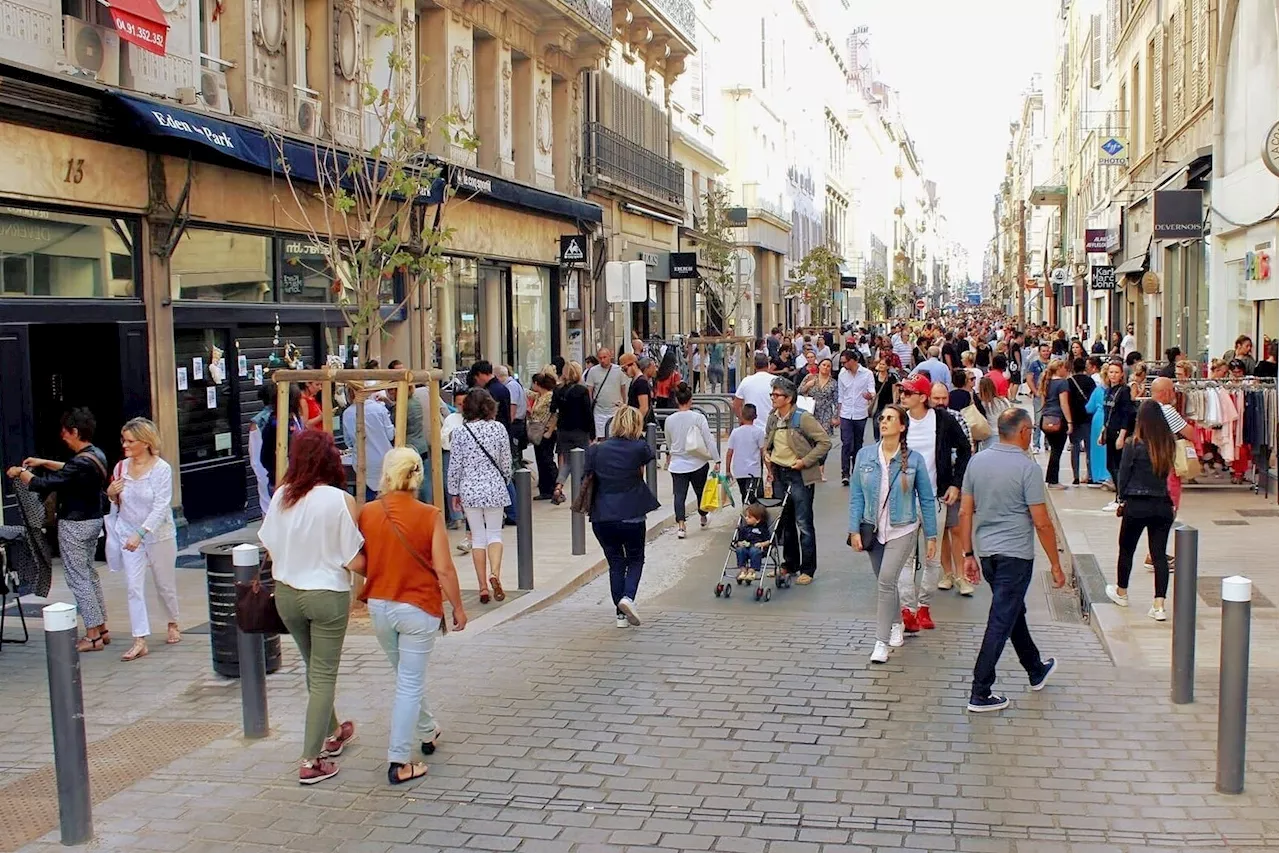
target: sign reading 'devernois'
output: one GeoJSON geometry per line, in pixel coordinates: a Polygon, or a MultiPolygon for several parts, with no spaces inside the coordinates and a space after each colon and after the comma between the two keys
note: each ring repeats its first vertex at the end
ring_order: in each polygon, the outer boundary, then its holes
{"type": "Polygon", "coordinates": [[[1091,269],[1090,289],[1094,291],[1112,291],[1115,289],[1116,277],[1115,267],[1107,265],[1094,265],[1091,269]]]}
{"type": "Polygon", "coordinates": [[[1153,236],[1157,239],[1197,239],[1202,237],[1204,232],[1204,214],[1202,202],[1202,191],[1197,189],[1182,189],[1180,190],[1157,190],[1154,194],[1154,217],[1153,236]]]}
{"type": "Polygon", "coordinates": [[[585,262],[586,258],[585,238],[581,235],[568,235],[560,237],[560,260],[562,264],[581,264],[585,262]]]}
{"type": "Polygon", "coordinates": [[[669,257],[671,279],[688,279],[697,277],[697,252],[672,252],[669,257]]]}

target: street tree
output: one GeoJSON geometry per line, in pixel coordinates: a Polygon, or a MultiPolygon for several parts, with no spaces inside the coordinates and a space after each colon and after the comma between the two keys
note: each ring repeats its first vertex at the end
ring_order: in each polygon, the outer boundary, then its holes
{"type": "Polygon", "coordinates": [[[703,210],[699,264],[706,269],[699,279],[699,286],[707,306],[707,322],[712,335],[724,335],[733,333],[729,320],[737,317],[746,293],[750,293],[750,283],[744,285],[738,281],[738,272],[736,268],[735,240],[729,214],[730,199],[728,190],[718,182],[711,181],[703,198],[703,210]]]}
{"type": "Polygon", "coordinates": [[[840,286],[840,267],[843,260],[825,245],[817,245],[808,252],[793,271],[794,280],[787,284],[784,295],[790,298],[798,298],[811,307],[811,316],[826,321],[835,302],[835,295],[840,286]]]}

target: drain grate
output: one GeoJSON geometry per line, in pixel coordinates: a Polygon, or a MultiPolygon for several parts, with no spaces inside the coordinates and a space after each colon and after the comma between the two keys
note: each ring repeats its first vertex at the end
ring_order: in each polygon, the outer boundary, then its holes
{"type": "MultiPolygon", "coordinates": [[[[1222,608],[1221,589],[1222,578],[1214,576],[1199,576],[1197,580],[1197,589],[1199,597],[1208,607],[1217,608],[1222,608]]],[[[1274,609],[1276,605],[1259,591],[1255,582],[1252,591],[1252,605],[1256,608],[1269,608],[1274,609]]]]}
{"type": "MultiPolygon", "coordinates": [[[[126,789],[159,769],[231,732],[233,727],[219,723],[179,723],[140,721],[88,746],[88,761],[92,802],[97,804],[126,789]]],[[[0,853],[10,853],[58,827],[58,805],[54,767],[50,764],[0,788],[0,853]]]]}
{"type": "Polygon", "coordinates": [[[1250,518],[1261,518],[1276,517],[1280,516],[1280,510],[1276,509],[1239,509],[1235,511],[1243,517],[1250,518]]]}
{"type": "Polygon", "coordinates": [[[1249,526],[1249,521],[1242,519],[1219,519],[1213,521],[1213,524],[1219,526],[1249,526]]]}

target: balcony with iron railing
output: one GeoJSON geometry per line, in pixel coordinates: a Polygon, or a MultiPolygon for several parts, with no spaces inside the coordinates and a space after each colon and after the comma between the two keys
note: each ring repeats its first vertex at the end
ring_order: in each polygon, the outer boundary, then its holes
{"type": "Polygon", "coordinates": [[[588,122],[584,125],[583,172],[588,189],[595,188],[630,191],[648,200],[673,209],[683,215],[685,199],[684,167],[631,141],[622,135],[597,122],[588,122]]]}

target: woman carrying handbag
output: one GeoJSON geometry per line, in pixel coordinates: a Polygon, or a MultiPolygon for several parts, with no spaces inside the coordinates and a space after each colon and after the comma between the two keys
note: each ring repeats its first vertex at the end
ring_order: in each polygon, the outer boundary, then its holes
{"type": "Polygon", "coordinates": [[[881,435],[879,443],[863,447],[858,453],[850,482],[849,544],[855,551],[867,551],[877,578],[877,612],[876,641],[870,660],[874,663],[887,663],[890,648],[902,646],[904,639],[904,627],[900,619],[899,579],[917,543],[917,529],[923,525],[928,559],[933,559],[937,550],[938,525],[935,494],[924,458],[907,447],[908,414],[904,407],[892,403],[879,415],[881,435]]]}

